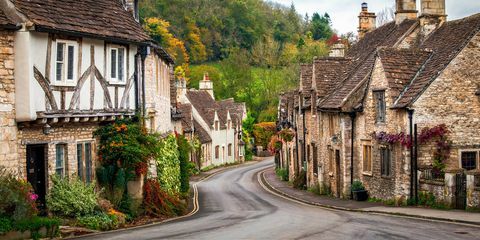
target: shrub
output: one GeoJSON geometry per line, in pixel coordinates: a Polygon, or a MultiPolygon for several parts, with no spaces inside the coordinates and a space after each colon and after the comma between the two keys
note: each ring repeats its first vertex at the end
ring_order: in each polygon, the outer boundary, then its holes
{"type": "Polygon", "coordinates": [[[364,191],[365,189],[365,188],[362,182],[358,180],[354,180],[356,181],[353,181],[351,188],[352,191],[364,191]]]}
{"type": "Polygon", "coordinates": [[[288,173],[288,169],[281,168],[277,168],[276,171],[277,176],[281,179],[280,180],[284,181],[288,181],[289,179],[288,173]]]}
{"type": "Polygon", "coordinates": [[[56,175],[52,177],[53,186],[47,198],[47,205],[50,211],[58,215],[70,217],[81,216],[92,214],[97,206],[97,195],[94,184],[86,184],[76,178],[70,180],[63,178],[61,178],[56,175]]]}
{"type": "Polygon", "coordinates": [[[37,211],[35,202],[39,195],[34,194],[33,189],[29,183],[25,180],[20,180],[3,168],[0,168],[0,216],[4,216],[12,219],[16,221],[19,220],[32,217],[32,216],[36,215],[37,211]]]}
{"type": "Polygon", "coordinates": [[[39,239],[40,237],[39,230],[44,227],[47,229],[47,237],[52,238],[56,237],[59,233],[60,219],[41,217],[36,216],[31,218],[18,221],[14,223],[14,229],[22,232],[29,231],[31,232],[31,237],[34,239],[39,239]]]}
{"type": "Polygon", "coordinates": [[[182,135],[181,135],[177,137],[177,141],[179,153],[180,167],[180,192],[185,193],[189,192],[190,186],[189,180],[191,175],[192,175],[195,168],[195,165],[191,162],[189,160],[190,153],[192,149],[192,147],[186,138],[182,135]]]}
{"type": "Polygon", "coordinates": [[[94,215],[83,216],[78,218],[78,221],[80,225],[90,229],[97,230],[103,230],[101,231],[111,230],[117,228],[115,217],[111,216],[106,213],[101,212],[94,215]]]}
{"type": "Polygon", "coordinates": [[[166,138],[161,140],[159,150],[158,157],[156,158],[156,162],[158,179],[160,184],[164,190],[171,194],[175,194],[179,192],[181,183],[180,180],[180,164],[178,147],[176,139],[174,135],[171,135],[166,138]]]}
{"type": "Polygon", "coordinates": [[[306,172],[302,170],[298,176],[294,179],[293,184],[294,188],[300,189],[302,190],[306,190],[306,172]]]}
{"type": "Polygon", "coordinates": [[[160,187],[160,183],[155,179],[150,179],[145,182],[144,188],[144,201],[145,213],[151,216],[157,217],[166,216],[175,216],[183,214],[186,208],[186,205],[180,201],[180,200],[176,195],[172,196],[170,195],[160,187]]]}
{"type": "Polygon", "coordinates": [[[13,229],[12,224],[12,220],[8,218],[4,217],[0,217],[0,235],[2,235],[12,230],[13,229]]]}

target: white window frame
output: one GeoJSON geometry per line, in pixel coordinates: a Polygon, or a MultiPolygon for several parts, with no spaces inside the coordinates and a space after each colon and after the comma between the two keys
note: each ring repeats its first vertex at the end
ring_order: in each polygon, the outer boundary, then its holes
{"type": "Polygon", "coordinates": [[[465,152],[476,152],[476,169],[480,169],[479,162],[480,164],[480,149],[462,149],[460,150],[459,151],[458,158],[459,168],[462,169],[463,169],[462,162],[462,153],[465,152]]]}
{"type": "Polygon", "coordinates": [[[65,86],[75,86],[77,82],[78,78],[78,56],[79,52],[78,48],[79,48],[78,42],[70,40],[59,39],[54,42],[52,52],[52,58],[53,70],[51,80],[52,85],[65,86]],[[62,79],[57,79],[57,63],[59,63],[57,53],[58,48],[58,44],[65,44],[65,48],[63,51],[63,60],[62,75],[62,79]],[[68,56],[68,50],[69,46],[74,48],[72,68],[73,70],[72,77],[71,79],[67,79],[69,65],[68,56]]]}
{"type": "Polygon", "coordinates": [[[126,46],[116,45],[111,44],[107,46],[107,57],[106,61],[107,67],[107,73],[106,73],[108,81],[112,84],[116,84],[125,85],[128,78],[126,69],[127,67],[128,52],[126,46]],[[123,80],[118,78],[120,72],[118,66],[119,66],[118,62],[119,58],[119,49],[123,49],[124,53],[123,66],[123,80]],[[112,50],[116,50],[116,68],[115,77],[112,77],[112,63],[111,58],[112,60],[112,50]]]}

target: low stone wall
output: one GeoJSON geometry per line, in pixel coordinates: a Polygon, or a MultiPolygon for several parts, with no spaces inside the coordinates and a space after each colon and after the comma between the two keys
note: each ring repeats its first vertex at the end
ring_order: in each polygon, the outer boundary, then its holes
{"type": "Polygon", "coordinates": [[[446,202],[445,189],[445,182],[440,181],[436,180],[427,180],[421,179],[419,183],[419,191],[423,191],[433,193],[433,194],[438,202],[446,202]]]}
{"type": "Polygon", "coordinates": [[[469,208],[480,209],[480,170],[475,170],[467,173],[467,208],[469,208]]]}

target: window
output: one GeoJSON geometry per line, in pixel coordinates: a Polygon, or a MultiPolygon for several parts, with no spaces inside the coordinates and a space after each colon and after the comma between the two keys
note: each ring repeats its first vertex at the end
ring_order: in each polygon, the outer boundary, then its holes
{"type": "Polygon", "coordinates": [[[76,74],[75,68],[77,60],[77,42],[71,41],[61,40],[56,41],[55,70],[55,84],[75,84],[76,74]]]}
{"type": "Polygon", "coordinates": [[[78,143],[77,146],[77,155],[78,173],[78,177],[83,181],[89,183],[93,180],[92,161],[92,143],[90,142],[86,142],[82,143],[78,143]]]}
{"type": "Polygon", "coordinates": [[[110,81],[116,83],[125,83],[126,75],[126,49],[125,47],[117,46],[110,46],[108,51],[109,53],[109,58],[108,56],[109,61],[108,66],[109,70],[108,72],[110,81]]]}
{"type": "Polygon", "coordinates": [[[371,173],[372,171],[372,146],[368,145],[363,145],[363,172],[366,173],[371,173]]]}
{"type": "Polygon", "coordinates": [[[317,151],[317,147],[314,145],[312,145],[313,157],[313,173],[317,175],[318,175],[318,166],[317,151]]]}
{"type": "Polygon", "coordinates": [[[219,121],[217,121],[219,120],[215,121],[215,130],[218,131],[219,129],[219,121]]]}
{"type": "Polygon", "coordinates": [[[216,146],[215,149],[215,159],[219,159],[219,146],[216,146]]]}
{"type": "Polygon", "coordinates": [[[232,156],[232,144],[229,144],[228,147],[228,156],[232,156]]]}
{"type": "Polygon", "coordinates": [[[385,147],[381,147],[380,150],[381,175],[385,177],[389,177],[391,174],[391,150],[385,147]]]}
{"type": "Polygon", "coordinates": [[[65,177],[66,171],[65,167],[66,165],[66,145],[62,144],[57,144],[56,147],[56,174],[61,177],[65,177]]]}
{"type": "Polygon", "coordinates": [[[465,152],[461,152],[461,167],[464,169],[468,170],[472,170],[477,169],[478,151],[463,151],[465,152]]]}
{"type": "Polygon", "coordinates": [[[374,91],[373,94],[375,99],[376,109],[376,122],[379,123],[383,123],[385,122],[386,114],[385,92],[386,91],[374,91]]]}
{"type": "Polygon", "coordinates": [[[329,132],[330,136],[333,136],[335,133],[335,124],[334,120],[335,122],[334,116],[330,114],[329,116],[328,114],[329,128],[329,132]]]}

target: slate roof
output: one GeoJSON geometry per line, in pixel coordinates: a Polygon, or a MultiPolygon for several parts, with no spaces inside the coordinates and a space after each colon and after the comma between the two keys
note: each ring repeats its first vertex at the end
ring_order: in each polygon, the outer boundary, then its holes
{"type": "Polygon", "coordinates": [[[432,33],[428,37],[420,46],[420,48],[427,49],[431,49],[433,53],[430,59],[425,64],[416,78],[412,80],[396,102],[394,108],[402,108],[406,107],[418,98],[423,92],[441,73],[448,65],[453,60],[475,35],[479,33],[480,29],[480,13],[463,19],[447,22],[437,30],[432,33]]]}
{"type": "MultiPolygon", "coordinates": [[[[241,124],[243,121],[244,114],[245,108],[245,104],[243,103],[238,103],[233,100],[235,99],[225,99],[227,100],[222,100],[217,102],[223,110],[222,112],[227,110],[231,113],[230,114],[232,120],[233,126],[237,127],[237,124],[241,124]]],[[[224,113],[225,115],[225,119],[227,118],[226,113],[224,113]]]]}
{"type": "Polygon", "coordinates": [[[194,127],[194,133],[199,139],[202,144],[203,144],[207,143],[212,142],[212,138],[211,138],[206,130],[195,120],[193,121],[194,127]]]}
{"type": "Polygon", "coordinates": [[[190,104],[178,104],[178,109],[180,112],[181,117],[181,121],[182,127],[184,132],[192,132],[193,130],[193,124],[192,109],[192,105],[190,104]]]}
{"type": "MultiPolygon", "coordinates": [[[[378,47],[391,47],[416,24],[419,23],[415,20],[404,20],[401,24],[397,25],[393,22],[388,23],[365,35],[363,39],[353,46],[348,52],[346,57],[352,59],[350,64],[346,68],[346,78],[339,83],[335,90],[319,103],[319,108],[327,110],[341,110],[350,95],[362,85],[371,75],[375,61],[375,54],[378,47]]],[[[360,103],[362,99],[357,99],[358,103],[354,103],[351,105],[356,105],[360,103]]]]}
{"type": "Polygon", "coordinates": [[[189,90],[188,90],[186,94],[186,95],[190,102],[193,106],[198,112],[205,121],[205,122],[211,126],[214,125],[215,110],[217,107],[217,103],[207,91],[189,90]]]}
{"type": "Polygon", "coordinates": [[[117,0],[19,0],[12,0],[18,10],[25,15],[29,20],[33,22],[37,31],[53,32],[57,32],[106,39],[121,40],[127,42],[143,42],[151,39],[144,31],[138,22],[136,22],[131,13],[125,10],[122,3],[117,0]]]}
{"type": "Polygon", "coordinates": [[[431,52],[417,49],[401,49],[387,48],[383,48],[378,50],[378,56],[382,64],[388,84],[389,88],[392,92],[390,94],[394,101],[399,96],[403,89],[407,86],[431,55],[431,52]]]}

